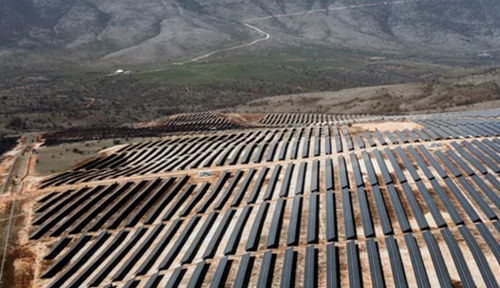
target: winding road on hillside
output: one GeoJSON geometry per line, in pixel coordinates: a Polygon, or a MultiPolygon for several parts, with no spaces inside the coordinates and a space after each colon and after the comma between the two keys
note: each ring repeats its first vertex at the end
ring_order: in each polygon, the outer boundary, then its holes
{"type": "MultiPolygon", "coordinates": [[[[176,65],[183,65],[188,63],[195,62],[205,59],[215,54],[252,46],[256,44],[270,39],[271,35],[267,32],[247,23],[248,22],[252,22],[273,19],[278,18],[298,16],[310,14],[314,13],[327,12],[356,9],[374,7],[388,5],[394,5],[412,3],[419,2],[423,2],[426,0],[403,0],[399,1],[387,1],[374,3],[364,4],[360,4],[329,8],[305,11],[292,13],[282,14],[277,14],[263,17],[246,19],[241,21],[242,24],[264,36],[261,38],[253,41],[249,43],[239,45],[213,51],[209,53],[194,58],[186,61],[174,63],[172,64],[176,65]]],[[[146,72],[156,72],[166,70],[164,69],[159,69],[155,70],[151,70],[146,72]]],[[[440,1],[438,0],[427,0],[430,1],[440,1]]]]}
{"type": "Polygon", "coordinates": [[[177,65],[182,65],[187,63],[194,62],[210,57],[212,55],[217,53],[229,51],[237,49],[251,46],[263,41],[270,39],[271,35],[254,26],[247,23],[243,23],[245,26],[251,29],[256,31],[262,35],[264,35],[264,37],[253,41],[249,43],[244,44],[231,47],[214,51],[187,61],[177,63],[173,63],[177,65]]]}

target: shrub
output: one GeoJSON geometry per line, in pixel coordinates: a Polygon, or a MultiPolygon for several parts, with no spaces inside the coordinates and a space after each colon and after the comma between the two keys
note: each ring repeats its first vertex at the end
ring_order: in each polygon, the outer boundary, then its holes
{"type": "Polygon", "coordinates": [[[83,154],[85,153],[77,148],[74,148],[72,151],[73,153],[78,154],[83,154]]]}

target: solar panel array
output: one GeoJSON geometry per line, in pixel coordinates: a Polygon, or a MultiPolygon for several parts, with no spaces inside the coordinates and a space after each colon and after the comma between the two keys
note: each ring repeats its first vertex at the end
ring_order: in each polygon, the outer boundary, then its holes
{"type": "Polygon", "coordinates": [[[178,115],[164,123],[164,126],[171,126],[180,127],[193,125],[198,126],[200,130],[207,128],[212,128],[220,130],[238,127],[238,126],[229,121],[229,119],[225,117],[222,117],[216,114],[208,112],[202,113],[195,113],[178,115]]]}
{"type": "MultiPolygon", "coordinates": [[[[291,128],[262,129],[243,132],[208,135],[176,137],[161,141],[153,141],[129,145],[110,154],[93,160],[77,167],[71,171],[67,171],[46,180],[42,187],[72,184],[105,179],[114,179],[139,175],[148,175],[188,169],[202,169],[235,165],[303,159],[366,149],[393,145],[410,144],[441,140],[464,139],[496,136],[500,135],[500,126],[499,122],[483,121],[472,124],[460,124],[451,129],[442,129],[429,125],[420,129],[415,128],[411,131],[407,129],[394,131],[354,133],[349,132],[345,126],[337,126],[321,125],[309,127],[291,128]]],[[[437,123],[426,121],[424,123],[437,123]]]]}
{"type": "MultiPolygon", "coordinates": [[[[237,129],[242,127],[238,124],[231,121],[226,117],[214,113],[207,112],[203,113],[196,113],[177,115],[163,123],[160,121],[153,125],[142,125],[138,127],[132,126],[83,128],[75,127],[60,131],[44,133],[43,136],[45,145],[58,145],[62,143],[66,143],[86,141],[100,139],[125,138],[154,137],[160,137],[166,135],[175,135],[173,134],[186,135],[200,133],[208,133],[216,131],[237,129]]],[[[0,142],[0,151],[1,149],[1,140],[0,142]]]]}
{"type": "Polygon", "coordinates": [[[409,119],[412,120],[435,119],[453,119],[456,121],[460,121],[464,118],[474,117],[475,118],[496,118],[500,117],[500,109],[490,109],[492,110],[470,111],[449,112],[443,113],[421,114],[399,115],[377,115],[355,114],[333,114],[311,113],[273,113],[265,115],[260,121],[262,123],[271,126],[294,126],[320,124],[337,124],[339,125],[351,123],[399,120],[409,119]]]}
{"type": "Polygon", "coordinates": [[[438,287],[497,287],[500,278],[500,224],[500,139],[500,123],[490,119],[469,119],[456,125],[440,120],[422,120],[423,129],[390,131],[360,132],[344,126],[319,125],[310,127],[263,129],[205,136],[177,137],[126,146],[105,157],[98,158],[43,182],[42,187],[48,192],[35,204],[30,240],[46,247],[40,277],[44,287],[336,287],[438,287]],[[185,162],[200,161],[194,155],[199,152],[210,165],[181,166],[185,162]],[[157,168],[175,157],[183,160],[170,170],[157,168]],[[199,176],[200,169],[209,169],[212,174],[199,176]],[[441,142],[440,147],[428,147],[432,143],[441,142]],[[216,147],[215,152],[208,149],[210,145],[216,147]]]}

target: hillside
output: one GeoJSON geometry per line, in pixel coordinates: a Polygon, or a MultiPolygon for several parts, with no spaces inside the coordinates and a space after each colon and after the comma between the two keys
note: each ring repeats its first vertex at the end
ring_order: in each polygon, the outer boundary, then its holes
{"type": "Polygon", "coordinates": [[[159,59],[169,59],[195,55],[223,47],[244,43],[262,36],[242,24],[243,20],[271,34],[270,40],[259,44],[257,49],[286,47],[305,43],[374,51],[416,53],[470,52],[474,54],[495,49],[500,43],[500,20],[496,11],[500,11],[500,2],[492,0],[414,1],[381,2],[377,0],[325,0],[291,1],[248,0],[240,1],[227,0],[215,1],[178,0],[108,1],[86,0],[0,0],[0,46],[4,52],[22,49],[30,51],[49,53],[63,50],[68,56],[111,60],[144,62],[159,59]],[[290,13],[300,13],[296,15],[267,19],[253,19],[290,13]],[[319,9],[327,9],[327,12],[313,12],[319,9]],[[307,11],[315,13],[302,14],[307,11]]]}
{"type": "Polygon", "coordinates": [[[384,113],[400,113],[407,114],[428,112],[476,110],[500,107],[500,80],[497,73],[489,73],[494,70],[479,74],[477,73],[453,77],[445,77],[424,83],[411,83],[379,86],[363,87],[333,91],[303,93],[292,95],[282,95],[255,100],[224,111],[244,113],[280,112],[339,113],[363,114],[384,113]]]}

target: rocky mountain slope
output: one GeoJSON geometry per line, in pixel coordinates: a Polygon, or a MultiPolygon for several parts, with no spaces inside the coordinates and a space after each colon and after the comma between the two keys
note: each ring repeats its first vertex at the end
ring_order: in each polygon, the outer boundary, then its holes
{"type": "Polygon", "coordinates": [[[500,47],[500,0],[433,0],[382,2],[378,0],[207,0],[139,0],[0,0],[0,48],[4,51],[21,48],[37,51],[64,51],[65,55],[71,55],[89,58],[144,61],[175,58],[192,55],[257,39],[260,35],[241,24],[242,20],[259,17],[329,8],[328,12],[312,13],[248,22],[271,34],[273,38],[255,47],[275,47],[305,43],[327,44],[333,47],[345,47],[375,51],[436,53],[460,51],[479,53],[500,47]],[[364,4],[374,4],[370,6],[358,6],[364,4]]]}

